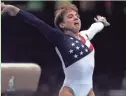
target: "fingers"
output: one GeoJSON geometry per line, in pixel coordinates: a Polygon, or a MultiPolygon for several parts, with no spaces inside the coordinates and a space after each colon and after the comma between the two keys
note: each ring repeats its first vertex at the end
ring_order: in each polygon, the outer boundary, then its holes
{"type": "Polygon", "coordinates": [[[110,26],[110,23],[108,22],[106,22],[105,26],[110,26]]]}
{"type": "Polygon", "coordinates": [[[1,4],[1,9],[3,10],[5,7],[5,5],[3,1],[1,4]]]}
{"type": "Polygon", "coordinates": [[[102,17],[99,15],[97,15],[97,19],[100,19],[102,17]]]}
{"type": "Polygon", "coordinates": [[[97,14],[96,18],[94,18],[95,23],[96,22],[100,22],[99,21],[104,23],[105,26],[110,26],[110,24],[107,20],[106,17],[105,17],[98,15],[97,14]]]}
{"type": "Polygon", "coordinates": [[[99,15],[97,15],[97,19],[99,20],[103,20],[107,18],[104,17],[99,15]]]}
{"type": "Polygon", "coordinates": [[[97,14],[96,18],[93,19],[97,22],[100,21],[104,19],[102,16],[98,15],[97,14]]]}
{"type": "Polygon", "coordinates": [[[94,19],[96,22],[100,20],[101,18],[100,14],[99,16],[98,14],[95,19],[94,17],[94,19]]]}
{"type": "Polygon", "coordinates": [[[2,1],[1,6],[5,6],[4,1],[3,3],[2,1]]]}
{"type": "Polygon", "coordinates": [[[2,5],[4,5],[4,2],[1,2],[2,5]]]}
{"type": "Polygon", "coordinates": [[[97,18],[93,18],[95,19],[93,20],[97,22],[98,21],[97,18]]]}
{"type": "Polygon", "coordinates": [[[99,21],[106,22],[107,21],[105,17],[99,15],[98,14],[94,20],[97,22],[99,21]],[[97,20],[96,21],[96,19],[97,19],[97,20]]]}
{"type": "Polygon", "coordinates": [[[2,9],[1,14],[4,14],[6,11],[6,5],[3,3],[5,2],[1,2],[1,11],[2,9]]]}

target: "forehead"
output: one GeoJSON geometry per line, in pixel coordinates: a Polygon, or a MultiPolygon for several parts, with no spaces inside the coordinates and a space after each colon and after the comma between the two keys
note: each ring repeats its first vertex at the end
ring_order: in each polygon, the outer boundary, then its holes
{"type": "Polygon", "coordinates": [[[66,11],[64,16],[68,16],[70,14],[78,14],[76,11],[72,10],[68,10],[66,11]]]}

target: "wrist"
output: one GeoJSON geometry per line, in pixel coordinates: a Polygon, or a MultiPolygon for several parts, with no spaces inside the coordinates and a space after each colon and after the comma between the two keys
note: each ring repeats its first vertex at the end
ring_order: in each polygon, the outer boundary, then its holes
{"type": "Polygon", "coordinates": [[[105,26],[109,26],[111,24],[109,22],[105,21],[97,21],[100,22],[105,26]]]}
{"type": "Polygon", "coordinates": [[[100,21],[96,21],[102,23],[104,25],[106,24],[104,23],[106,22],[102,21],[98,20],[100,21]]]}

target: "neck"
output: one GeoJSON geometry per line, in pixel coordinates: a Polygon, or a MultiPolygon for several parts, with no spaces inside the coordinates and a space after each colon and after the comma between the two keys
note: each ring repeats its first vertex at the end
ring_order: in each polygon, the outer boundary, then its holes
{"type": "Polygon", "coordinates": [[[75,33],[69,30],[65,30],[65,32],[64,30],[65,34],[75,37],[75,38],[80,39],[79,34],[79,32],[77,32],[75,33]]]}

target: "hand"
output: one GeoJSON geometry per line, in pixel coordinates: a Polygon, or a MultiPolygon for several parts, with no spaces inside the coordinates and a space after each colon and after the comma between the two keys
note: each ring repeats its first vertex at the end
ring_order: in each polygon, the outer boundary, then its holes
{"type": "Polygon", "coordinates": [[[105,25],[103,26],[110,26],[110,24],[107,20],[106,17],[104,17],[99,15],[98,14],[96,18],[93,19],[97,22],[101,22],[105,25]]]}
{"type": "Polygon", "coordinates": [[[12,5],[5,5],[2,1],[1,6],[1,11],[2,9],[1,14],[7,13],[6,12],[11,16],[16,16],[20,9],[12,5]]]}

